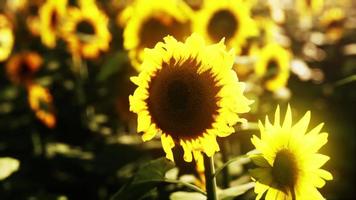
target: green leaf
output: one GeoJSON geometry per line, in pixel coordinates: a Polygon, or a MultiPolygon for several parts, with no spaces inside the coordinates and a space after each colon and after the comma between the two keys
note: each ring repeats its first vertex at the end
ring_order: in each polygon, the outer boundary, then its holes
{"type": "Polygon", "coordinates": [[[148,193],[155,189],[159,183],[166,182],[165,177],[166,172],[174,167],[174,163],[170,161],[165,158],[160,158],[149,162],[141,167],[131,180],[118,191],[111,199],[114,200],[124,199],[127,200],[142,199],[148,193]]]}
{"type": "Polygon", "coordinates": [[[219,198],[219,199],[224,200],[231,200],[235,199],[235,197],[239,196],[245,193],[249,190],[253,188],[255,184],[254,182],[251,182],[241,185],[234,186],[220,191],[218,192],[219,198]]]}
{"type": "Polygon", "coordinates": [[[99,81],[103,81],[105,80],[112,75],[116,73],[121,69],[125,62],[128,62],[127,52],[121,51],[111,55],[108,60],[104,63],[99,73],[96,78],[98,82],[99,81]]]}
{"type": "Polygon", "coordinates": [[[170,195],[170,200],[189,200],[187,199],[192,200],[206,200],[207,198],[206,196],[200,193],[196,192],[187,192],[177,191],[179,192],[175,192],[170,195]]]}

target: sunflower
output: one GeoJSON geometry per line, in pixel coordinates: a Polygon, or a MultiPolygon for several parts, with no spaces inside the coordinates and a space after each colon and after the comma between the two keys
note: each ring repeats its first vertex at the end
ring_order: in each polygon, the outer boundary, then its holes
{"type": "Polygon", "coordinates": [[[289,76],[289,71],[290,53],[278,44],[274,43],[270,43],[265,46],[261,51],[255,64],[255,72],[258,76],[262,78],[262,81],[266,89],[270,91],[275,91],[281,88],[287,84],[289,76]]]}
{"type": "Polygon", "coordinates": [[[257,32],[258,33],[257,36],[259,41],[259,45],[262,46],[275,41],[279,30],[278,31],[278,27],[275,23],[275,22],[268,18],[262,17],[258,17],[254,18],[254,20],[256,22],[257,32]]]}
{"type": "Polygon", "coordinates": [[[344,26],[346,18],[344,11],[340,8],[331,8],[325,12],[321,18],[320,22],[323,27],[324,27],[326,34],[327,38],[328,38],[333,41],[340,39],[342,37],[344,30],[344,26]]]}
{"type": "Polygon", "coordinates": [[[310,119],[310,112],[308,111],[296,124],[292,126],[292,113],[289,105],[287,111],[283,125],[280,124],[280,112],[278,106],[275,113],[274,125],[272,125],[266,116],[265,126],[259,121],[259,126],[261,134],[261,139],[254,135],[251,140],[255,147],[262,154],[251,155],[251,160],[259,167],[249,171],[256,182],[255,191],[257,195],[256,199],[260,199],[267,190],[266,200],[303,199],[324,199],[316,188],[322,188],[325,184],[325,180],[331,180],[332,176],[329,172],[320,168],[330,157],[317,153],[318,151],[327,141],[328,134],[324,132],[320,133],[323,123],[320,124],[307,133],[306,133],[310,119]]]}
{"type": "Polygon", "coordinates": [[[8,19],[5,15],[1,14],[0,15],[0,62],[5,61],[9,56],[11,54],[14,43],[14,37],[12,27],[8,19]]]}
{"type": "Polygon", "coordinates": [[[104,51],[108,50],[111,39],[111,35],[109,31],[107,26],[109,21],[107,17],[103,12],[99,10],[95,3],[91,1],[87,3],[81,3],[79,8],[73,7],[68,8],[67,13],[67,17],[63,25],[62,34],[64,40],[68,43],[69,49],[73,55],[82,56],[85,58],[95,58],[99,55],[100,51],[104,51]]]}
{"type": "Polygon", "coordinates": [[[53,128],[54,127],[56,123],[56,119],[54,114],[53,101],[52,96],[48,90],[48,89],[36,84],[30,84],[28,88],[28,101],[31,108],[35,113],[37,118],[48,127],[53,128]]]}
{"type": "Polygon", "coordinates": [[[321,11],[324,5],[324,0],[296,0],[296,5],[298,13],[304,16],[308,16],[312,15],[317,14],[321,11]]]}
{"type": "Polygon", "coordinates": [[[245,43],[247,37],[251,36],[256,35],[256,28],[254,22],[250,16],[250,8],[245,1],[239,0],[210,0],[204,2],[203,8],[199,10],[194,18],[193,23],[194,31],[201,34],[209,43],[214,43],[218,42],[224,37],[228,47],[234,47],[237,51],[238,55],[240,51],[240,47],[245,43]]]}
{"type": "Polygon", "coordinates": [[[38,54],[35,52],[24,52],[22,53],[16,54],[11,57],[10,58],[6,64],[6,70],[8,78],[14,83],[17,84],[21,84],[26,85],[32,82],[32,80],[35,74],[40,68],[43,62],[42,57],[38,54]]]}
{"type": "Polygon", "coordinates": [[[129,97],[130,103],[130,110],[138,114],[138,132],[143,132],[142,140],[151,140],[157,133],[161,133],[161,142],[167,158],[173,161],[172,149],[176,144],[181,145],[184,151],[183,159],[187,162],[192,161],[192,152],[196,160],[203,151],[207,156],[211,156],[220,149],[216,140],[217,136],[224,137],[230,135],[234,130],[233,125],[242,120],[237,113],[244,113],[249,111],[251,102],[243,95],[244,83],[239,82],[231,68],[234,60],[234,51],[226,52],[223,42],[209,46],[205,44],[204,39],[197,34],[193,34],[183,43],[170,36],[164,37],[164,43],[160,42],[152,49],[146,49],[142,66],[143,71],[137,76],[130,79],[138,86],[133,95],[129,97]]]}
{"type": "Polygon", "coordinates": [[[237,73],[237,75],[241,81],[246,81],[254,71],[254,62],[259,54],[260,50],[258,43],[256,40],[248,40],[241,48],[239,55],[240,56],[239,61],[240,62],[236,62],[233,66],[233,70],[237,73]]]}
{"type": "Polygon", "coordinates": [[[46,46],[50,48],[54,48],[56,44],[56,38],[62,18],[65,16],[67,1],[68,0],[47,0],[45,4],[42,5],[39,11],[40,20],[41,26],[41,39],[42,41],[46,46]]]}
{"type": "Polygon", "coordinates": [[[25,13],[26,17],[26,24],[28,29],[31,34],[35,36],[39,36],[41,32],[41,23],[39,15],[39,10],[44,1],[45,0],[30,0],[32,1],[28,1],[27,0],[25,13]]]}
{"type": "Polygon", "coordinates": [[[132,65],[139,71],[141,71],[140,66],[143,56],[143,48],[153,48],[157,42],[162,41],[165,36],[170,35],[182,41],[191,33],[190,22],[191,11],[187,5],[180,1],[172,0],[168,0],[163,3],[159,0],[154,0],[150,1],[144,0],[136,0],[132,6],[127,8],[131,14],[125,13],[126,17],[128,20],[124,32],[124,48],[129,51],[129,55],[132,65]]]}

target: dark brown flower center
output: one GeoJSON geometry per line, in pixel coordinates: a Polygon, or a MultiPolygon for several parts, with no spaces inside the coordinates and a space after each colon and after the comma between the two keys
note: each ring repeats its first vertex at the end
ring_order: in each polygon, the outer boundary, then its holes
{"type": "Polygon", "coordinates": [[[54,9],[51,13],[50,20],[50,26],[52,30],[55,30],[57,27],[59,20],[59,18],[57,10],[54,9]]]}
{"type": "Polygon", "coordinates": [[[263,78],[265,81],[270,80],[271,80],[277,77],[279,70],[279,63],[276,59],[272,58],[274,59],[269,60],[268,64],[267,62],[266,72],[263,78]]]}
{"type": "Polygon", "coordinates": [[[289,189],[293,189],[295,185],[297,180],[298,172],[297,163],[294,156],[289,150],[283,149],[278,152],[275,158],[272,169],[272,174],[274,181],[277,185],[277,187],[283,190],[283,191],[287,191],[289,189]]]}
{"type": "Polygon", "coordinates": [[[344,25],[344,21],[343,19],[335,20],[337,19],[333,20],[327,25],[327,30],[338,29],[342,29],[344,25]]]}
{"type": "Polygon", "coordinates": [[[212,39],[216,42],[219,42],[224,36],[226,40],[227,41],[233,37],[239,27],[238,21],[236,19],[235,15],[228,10],[220,10],[213,15],[208,25],[207,29],[208,33],[212,39]]]}
{"type": "Polygon", "coordinates": [[[90,21],[86,20],[83,20],[79,22],[76,27],[76,32],[80,34],[93,35],[95,34],[95,29],[93,25],[90,21]]]}
{"type": "Polygon", "coordinates": [[[164,132],[170,135],[177,141],[180,139],[192,139],[202,135],[207,129],[211,128],[219,109],[217,93],[220,91],[220,86],[217,86],[217,82],[211,71],[206,71],[199,74],[198,70],[201,64],[196,59],[192,58],[177,63],[175,59],[171,58],[170,62],[162,63],[162,68],[156,72],[149,85],[149,97],[147,100],[148,109],[152,117],[153,122],[164,132]]]}
{"type": "Polygon", "coordinates": [[[143,48],[153,48],[156,44],[157,42],[162,41],[165,36],[169,35],[174,36],[177,40],[182,41],[188,34],[190,30],[190,26],[186,23],[182,23],[171,17],[167,16],[160,16],[160,18],[156,17],[152,17],[146,20],[142,25],[141,29],[139,33],[140,43],[140,47],[143,48]]]}

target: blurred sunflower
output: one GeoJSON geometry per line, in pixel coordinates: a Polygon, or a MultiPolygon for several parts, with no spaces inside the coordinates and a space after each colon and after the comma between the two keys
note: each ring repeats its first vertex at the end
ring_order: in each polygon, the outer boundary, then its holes
{"type": "Polygon", "coordinates": [[[325,28],[326,37],[332,41],[334,41],[338,40],[342,37],[344,30],[344,26],[346,18],[344,11],[340,8],[332,8],[324,12],[324,13],[320,20],[321,25],[325,28]]]}
{"type": "Polygon", "coordinates": [[[322,188],[325,184],[325,180],[332,180],[332,174],[325,170],[319,168],[330,158],[317,152],[327,141],[328,134],[324,132],[320,133],[323,123],[320,124],[306,134],[310,119],[310,112],[308,111],[296,124],[292,126],[292,113],[289,105],[287,111],[283,124],[280,124],[280,112],[278,106],[275,113],[274,125],[270,123],[267,116],[264,126],[260,121],[259,126],[261,134],[261,139],[254,135],[251,140],[255,147],[262,154],[251,155],[251,160],[259,167],[249,171],[256,182],[255,189],[257,195],[256,199],[260,199],[267,190],[265,200],[304,199],[324,199],[316,188],[322,188]]]}
{"type": "Polygon", "coordinates": [[[5,61],[9,56],[11,54],[14,43],[14,37],[13,30],[11,24],[6,16],[2,14],[0,14],[0,62],[5,61]]]}
{"type": "Polygon", "coordinates": [[[191,32],[190,21],[191,12],[188,6],[180,1],[172,0],[168,0],[164,2],[157,0],[148,1],[144,0],[137,0],[132,6],[127,8],[131,14],[127,13],[125,14],[128,19],[124,32],[124,48],[129,51],[129,55],[132,65],[139,71],[141,71],[140,65],[142,61],[144,48],[153,48],[157,42],[162,41],[165,36],[170,35],[181,41],[185,39],[191,32]]]}
{"type": "Polygon", "coordinates": [[[14,55],[10,58],[6,64],[6,72],[8,77],[13,83],[26,85],[31,83],[35,73],[39,70],[43,62],[42,58],[38,53],[34,52],[22,52],[24,53],[19,53],[14,55]]]}
{"type": "Polygon", "coordinates": [[[289,76],[290,64],[290,53],[285,49],[279,45],[275,43],[271,43],[262,48],[255,64],[255,72],[257,76],[261,77],[265,88],[270,91],[275,91],[283,87],[287,84],[289,76]]]}
{"type": "Polygon", "coordinates": [[[265,45],[273,42],[276,41],[276,36],[278,32],[278,27],[271,19],[263,17],[258,17],[254,18],[254,20],[256,22],[257,32],[258,33],[257,36],[259,41],[259,46],[263,46],[265,45]]]}
{"type": "Polygon", "coordinates": [[[138,115],[137,132],[143,132],[142,140],[146,141],[151,140],[155,135],[160,133],[162,145],[168,159],[174,160],[172,150],[176,144],[181,145],[184,151],[183,159],[187,162],[192,161],[192,152],[196,161],[202,151],[208,156],[211,156],[220,149],[216,140],[216,136],[225,137],[234,132],[233,124],[244,120],[239,117],[238,113],[244,113],[250,110],[249,106],[252,102],[243,95],[244,83],[238,81],[236,74],[231,70],[234,59],[234,51],[226,52],[225,45],[221,42],[210,46],[206,45],[203,38],[195,33],[186,39],[185,43],[179,42],[171,36],[164,37],[164,43],[160,42],[152,49],[146,49],[142,66],[143,71],[136,77],[130,79],[138,86],[133,95],[129,96],[130,104],[130,110],[138,115]]]}
{"type": "Polygon", "coordinates": [[[56,44],[56,39],[61,22],[66,13],[67,0],[47,0],[45,4],[42,5],[39,11],[41,26],[41,39],[43,43],[44,44],[48,47],[50,48],[54,48],[56,44]]]}
{"type": "Polygon", "coordinates": [[[31,84],[27,89],[28,89],[28,101],[31,108],[35,113],[37,118],[49,128],[53,128],[54,127],[56,123],[56,119],[54,114],[53,101],[52,96],[49,91],[45,88],[39,85],[35,84],[31,84]]]}
{"type": "Polygon", "coordinates": [[[233,65],[233,69],[237,74],[240,80],[244,81],[248,79],[249,75],[253,74],[254,70],[254,62],[256,59],[260,51],[258,44],[255,40],[248,40],[241,48],[239,55],[239,61],[237,62],[233,65]],[[242,60],[245,59],[244,61],[242,60]]]}
{"type": "Polygon", "coordinates": [[[111,40],[111,35],[108,29],[108,23],[109,21],[107,17],[103,12],[99,10],[95,3],[91,1],[80,4],[80,8],[74,7],[68,8],[67,12],[67,16],[65,21],[63,25],[62,34],[63,39],[68,43],[69,49],[72,54],[78,56],[82,56],[85,58],[95,58],[99,55],[100,51],[107,51],[111,40]]]}
{"type": "Polygon", "coordinates": [[[26,23],[27,27],[31,34],[35,36],[39,36],[41,32],[41,23],[39,15],[39,10],[42,5],[44,1],[45,0],[32,0],[26,2],[26,6],[25,13],[24,13],[26,16],[26,23]]]}
{"type": "Polygon", "coordinates": [[[234,47],[239,55],[240,49],[244,44],[247,37],[251,36],[256,35],[256,28],[254,22],[250,17],[250,7],[244,1],[240,0],[210,0],[204,2],[203,8],[199,10],[194,18],[193,22],[194,26],[194,31],[201,34],[209,43],[214,43],[218,42],[224,37],[228,47],[234,47]]]}
{"type": "Polygon", "coordinates": [[[10,11],[15,13],[16,12],[23,11],[25,8],[28,2],[26,1],[28,0],[7,0],[6,3],[6,8],[10,10],[10,11]]]}
{"type": "Polygon", "coordinates": [[[312,15],[317,14],[323,9],[324,4],[324,0],[296,0],[296,8],[300,15],[304,16],[308,16],[312,15]]]}

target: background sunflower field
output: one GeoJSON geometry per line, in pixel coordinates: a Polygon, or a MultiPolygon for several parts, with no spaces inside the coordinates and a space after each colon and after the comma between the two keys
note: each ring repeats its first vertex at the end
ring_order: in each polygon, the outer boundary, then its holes
{"type": "Polygon", "coordinates": [[[255,199],[254,183],[249,170],[254,164],[245,155],[256,147],[251,142],[252,135],[259,135],[258,121],[264,122],[266,114],[271,119],[278,104],[284,114],[290,104],[294,119],[300,119],[309,109],[312,114],[309,129],[324,121],[324,129],[328,134],[328,143],[319,151],[331,158],[323,167],[332,174],[333,179],[318,191],[327,199],[354,199],[356,150],[356,1],[349,0],[164,0],[0,0],[0,199],[57,200],[90,199],[204,199],[205,184],[204,169],[197,161],[186,162],[182,147],[173,148],[174,162],[165,159],[166,151],[157,137],[147,139],[143,133],[137,131],[137,114],[130,109],[129,96],[135,93],[136,86],[130,78],[144,71],[145,49],[161,45],[165,36],[169,35],[183,42],[193,33],[201,36],[206,44],[225,44],[227,50],[235,57],[232,68],[239,81],[245,83],[244,95],[251,100],[251,110],[240,115],[249,123],[237,123],[234,127],[234,133],[226,137],[216,137],[220,151],[215,154],[214,163],[220,174],[216,176],[220,199],[255,199]]]}

